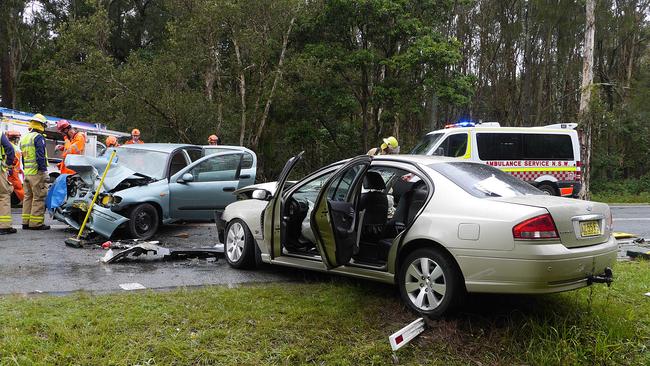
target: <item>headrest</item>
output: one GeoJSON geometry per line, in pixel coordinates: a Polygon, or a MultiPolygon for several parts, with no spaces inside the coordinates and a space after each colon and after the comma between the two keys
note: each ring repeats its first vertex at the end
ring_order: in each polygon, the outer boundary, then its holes
{"type": "Polygon", "coordinates": [[[368,171],[364,177],[363,186],[364,188],[370,190],[385,190],[386,188],[384,181],[381,175],[377,172],[373,171],[368,171]]]}

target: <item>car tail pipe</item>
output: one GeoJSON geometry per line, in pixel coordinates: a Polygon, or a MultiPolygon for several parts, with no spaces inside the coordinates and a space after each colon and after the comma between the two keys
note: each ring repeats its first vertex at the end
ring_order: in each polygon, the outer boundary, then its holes
{"type": "Polygon", "coordinates": [[[589,275],[587,278],[588,285],[590,285],[594,283],[606,283],[608,287],[610,286],[613,281],[613,273],[611,268],[610,267],[606,267],[603,273],[599,275],[589,275]]]}

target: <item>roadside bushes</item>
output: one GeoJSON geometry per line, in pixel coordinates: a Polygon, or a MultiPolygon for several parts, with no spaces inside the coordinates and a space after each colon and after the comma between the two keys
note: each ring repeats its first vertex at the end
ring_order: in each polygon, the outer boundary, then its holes
{"type": "Polygon", "coordinates": [[[628,179],[608,180],[604,179],[594,180],[591,185],[592,199],[596,201],[601,201],[611,203],[650,203],[650,173],[647,173],[640,178],[636,179],[628,179]]]}

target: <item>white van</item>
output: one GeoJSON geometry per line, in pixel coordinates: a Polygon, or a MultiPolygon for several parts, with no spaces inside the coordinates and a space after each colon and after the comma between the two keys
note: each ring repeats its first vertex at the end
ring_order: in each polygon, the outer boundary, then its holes
{"type": "Polygon", "coordinates": [[[521,179],[552,195],[576,197],[580,189],[581,173],[580,147],[575,123],[556,124],[542,127],[501,127],[497,122],[480,123],[463,122],[449,125],[442,130],[430,132],[411,150],[411,154],[457,157],[490,165],[521,179]]]}
{"type": "MultiPolygon", "coordinates": [[[[104,125],[98,124],[69,120],[73,127],[85,134],[86,140],[84,155],[93,157],[100,156],[106,148],[104,144],[99,141],[104,139],[108,136],[125,137],[130,136],[130,134],[116,131],[108,130],[104,125]]],[[[61,135],[56,128],[57,117],[45,116],[47,120],[47,127],[45,130],[45,138],[48,157],[48,174],[53,181],[60,174],[57,165],[61,160],[61,153],[55,149],[57,145],[63,145],[64,141],[61,135]]],[[[2,115],[0,119],[0,131],[7,132],[5,131],[14,130],[19,132],[23,135],[28,132],[29,121],[33,114],[5,108],[0,108],[2,115]]]]}

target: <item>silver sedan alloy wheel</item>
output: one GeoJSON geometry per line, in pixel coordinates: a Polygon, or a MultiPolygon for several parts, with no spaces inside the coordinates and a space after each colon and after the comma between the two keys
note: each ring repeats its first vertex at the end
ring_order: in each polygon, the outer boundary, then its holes
{"type": "Polygon", "coordinates": [[[447,289],[447,282],[442,268],[433,260],[429,258],[416,258],[409,266],[404,277],[406,293],[415,307],[423,311],[429,311],[438,307],[442,302],[445,296],[447,289]]]}
{"type": "Polygon", "coordinates": [[[245,232],[243,226],[238,222],[234,222],[230,227],[227,235],[226,242],[226,253],[230,262],[237,262],[241,257],[244,249],[245,241],[245,232]]]}

